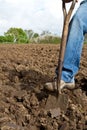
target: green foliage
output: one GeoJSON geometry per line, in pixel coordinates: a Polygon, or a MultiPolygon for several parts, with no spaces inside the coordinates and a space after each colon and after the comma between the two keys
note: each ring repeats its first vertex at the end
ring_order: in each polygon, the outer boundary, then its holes
{"type": "Polygon", "coordinates": [[[34,33],[33,38],[35,38],[39,37],[39,34],[38,33],[34,33]]]}
{"type": "Polygon", "coordinates": [[[13,42],[13,37],[9,35],[7,36],[0,36],[0,43],[6,43],[13,42]]]}
{"type": "Polygon", "coordinates": [[[46,43],[57,44],[61,42],[61,38],[56,36],[46,36],[38,40],[39,43],[46,43]]]}
{"type": "Polygon", "coordinates": [[[28,42],[28,38],[25,32],[26,31],[24,31],[20,28],[10,28],[5,34],[5,36],[9,36],[9,35],[13,37],[13,42],[16,43],[27,43],[28,42]]]}
{"type": "Polygon", "coordinates": [[[14,37],[9,35],[7,36],[5,36],[5,42],[11,42],[11,44],[14,40],[14,37]]]}
{"type": "Polygon", "coordinates": [[[87,41],[84,41],[84,44],[87,44],[87,41]]]}
{"type": "Polygon", "coordinates": [[[5,41],[5,37],[4,36],[0,36],[0,43],[6,42],[5,41]]]}
{"type": "Polygon", "coordinates": [[[29,40],[27,38],[23,37],[20,38],[18,43],[29,43],[29,40]]]}
{"type": "Polygon", "coordinates": [[[0,43],[44,43],[57,44],[61,42],[61,38],[57,36],[52,34],[51,32],[47,31],[43,31],[40,36],[37,32],[36,34],[33,30],[24,30],[20,28],[9,28],[9,30],[6,30],[8,31],[4,33],[4,36],[0,36],[0,43]]]}
{"type": "Polygon", "coordinates": [[[34,33],[33,30],[25,30],[26,36],[27,34],[28,39],[32,39],[34,33]]]}
{"type": "Polygon", "coordinates": [[[25,32],[29,40],[30,41],[31,41],[35,38],[39,37],[39,34],[34,32],[33,30],[25,30],[25,32]]]}

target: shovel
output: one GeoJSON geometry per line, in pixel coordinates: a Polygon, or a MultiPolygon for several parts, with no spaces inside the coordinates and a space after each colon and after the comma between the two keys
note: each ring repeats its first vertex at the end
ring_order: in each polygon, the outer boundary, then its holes
{"type": "Polygon", "coordinates": [[[64,0],[63,0],[62,5],[63,12],[64,18],[64,23],[63,27],[62,38],[60,46],[59,58],[58,65],[58,69],[57,84],[57,95],[61,94],[60,82],[61,78],[62,69],[63,65],[64,57],[66,47],[68,32],[69,26],[69,22],[74,8],[75,6],[76,0],[73,0],[70,8],[67,14],[65,3],[64,0]]]}
{"type": "MultiPolygon", "coordinates": [[[[67,12],[64,0],[62,2],[62,6],[64,18],[64,22],[63,27],[62,37],[61,41],[59,55],[58,66],[58,70],[57,85],[57,91],[56,95],[49,95],[46,103],[46,108],[47,110],[51,109],[60,108],[60,110],[65,111],[66,111],[67,106],[68,102],[68,95],[61,92],[60,84],[62,69],[63,65],[64,57],[66,46],[67,38],[68,34],[69,24],[72,13],[75,6],[76,0],[73,0],[72,2],[69,10],[67,14],[67,12]]],[[[54,111],[53,111],[54,113],[56,112],[54,111]]]]}

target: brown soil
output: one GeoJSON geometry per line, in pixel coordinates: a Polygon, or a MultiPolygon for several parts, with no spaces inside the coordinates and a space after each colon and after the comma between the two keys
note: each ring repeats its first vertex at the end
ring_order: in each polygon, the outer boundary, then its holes
{"type": "Polygon", "coordinates": [[[63,108],[63,112],[62,110],[58,108],[53,110],[48,109],[48,110],[45,108],[47,99],[51,93],[45,90],[43,86],[48,81],[52,81],[55,74],[54,72],[57,65],[59,46],[57,45],[37,45],[33,44],[31,45],[0,45],[0,130],[87,130],[87,60],[87,45],[84,45],[83,50],[80,67],[79,73],[76,76],[76,89],[72,91],[66,90],[64,94],[68,95],[67,103],[63,108]]]}

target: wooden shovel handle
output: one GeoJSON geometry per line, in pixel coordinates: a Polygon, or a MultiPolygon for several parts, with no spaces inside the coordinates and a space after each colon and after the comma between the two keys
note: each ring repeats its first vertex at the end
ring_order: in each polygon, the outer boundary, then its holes
{"type": "Polygon", "coordinates": [[[68,13],[67,13],[65,4],[64,0],[62,2],[62,7],[64,18],[65,19],[67,15],[69,18],[70,19],[72,13],[76,3],[76,0],[73,0],[70,8],[68,13]]]}
{"type": "Polygon", "coordinates": [[[73,10],[75,6],[76,0],[73,0],[70,8],[67,14],[65,3],[64,0],[62,5],[63,7],[64,21],[63,29],[61,42],[60,47],[59,57],[58,64],[58,71],[57,84],[57,94],[58,96],[60,92],[61,93],[60,87],[60,83],[62,71],[63,64],[65,51],[66,47],[67,38],[68,34],[68,29],[69,23],[73,10]]]}

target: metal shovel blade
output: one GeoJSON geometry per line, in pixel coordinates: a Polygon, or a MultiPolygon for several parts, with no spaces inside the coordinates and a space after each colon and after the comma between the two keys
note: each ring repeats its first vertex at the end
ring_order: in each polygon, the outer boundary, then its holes
{"type": "Polygon", "coordinates": [[[64,94],[59,94],[59,96],[57,99],[56,96],[52,95],[49,95],[46,103],[45,109],[48,110],[58,108],[60,108],[60,110],[64,111],[62,112],[66,111],[68,104],[68,95],[64,94]]]}

